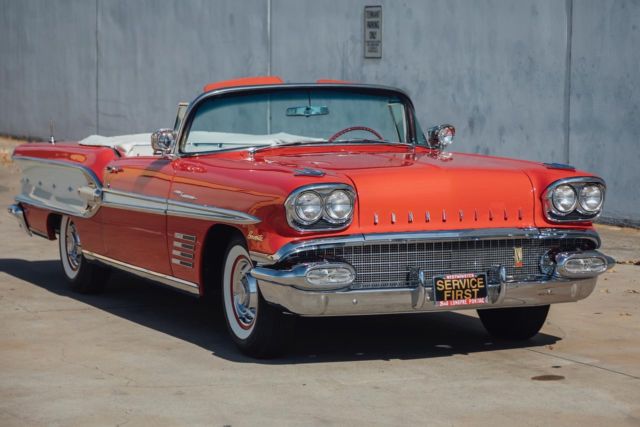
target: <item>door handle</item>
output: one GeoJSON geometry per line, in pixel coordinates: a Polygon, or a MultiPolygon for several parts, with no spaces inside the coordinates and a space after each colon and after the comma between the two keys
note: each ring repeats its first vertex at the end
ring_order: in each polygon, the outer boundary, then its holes
{"type": "Polygon", "coordinates": [[[194,196],[189,194],[187,194],[179,190],[174,190],[173,193],[182,198],[190,200],[193,200],[198,199],[194,196]]]}
{"type": "Polygon", "coordinates": [[[119,173],[124,171],[123,168],[116,166],[115,166],[110,165],[106,167],[107,172],[112,173],[112,174],[119,173]]]}

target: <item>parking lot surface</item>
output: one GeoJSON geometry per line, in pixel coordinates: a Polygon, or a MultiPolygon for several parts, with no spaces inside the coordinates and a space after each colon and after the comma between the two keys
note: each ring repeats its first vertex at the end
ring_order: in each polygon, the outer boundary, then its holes
{"type": "MultiPolygon", "coordinates": [[[[282,359],[263,361],[242,357],[227,337],[223,319],[197,300],[125,274],[113,273],[106,293],[92,297],[71,293],[60,272],[56,242],[26,236],[6,213],[0,214],[0,398],[0,426],[51,425],[367,425],[640,425],[640,264],[640,230],[599,226],[605,252],[622,262],[601,278],[593,296],[576,304],[553,305],[543,332],[527,343],[496,342],[487,335],[474,312],[348,318],[300,319],[290,353],[282,359]]],[[[7,156],[14,142],[0,139],[0,206],[10,205],[18,186],[18,172],[7,156]]]]}

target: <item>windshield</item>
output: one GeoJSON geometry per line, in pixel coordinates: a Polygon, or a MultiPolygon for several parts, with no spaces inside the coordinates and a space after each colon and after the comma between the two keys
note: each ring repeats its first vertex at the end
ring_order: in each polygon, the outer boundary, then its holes
{"type": "Polygon", "coordinates": [[[195,113],[182,147],[184,153],[193,153],[238,148],[268,146],[280,144],[357,141],[408,142],[407,115],[410,111],[401,98],[392,93],[386,94],[368,94],[361,91],[314,89],[307,88],[225,96],[218,98],[211,98],[202,102],[195,113]]]}

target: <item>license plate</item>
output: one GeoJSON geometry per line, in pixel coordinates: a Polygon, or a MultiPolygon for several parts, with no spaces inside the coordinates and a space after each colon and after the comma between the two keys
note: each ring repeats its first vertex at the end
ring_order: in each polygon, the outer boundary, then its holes
{"type": "Polygon", "coordinates": [[[488,302],[487,291],[487,274],[478,274],[471,273],[467,274],[455,274],[433,277],[434,291],[434,301],[437,306],[455,306],[477,304],[483,304],[488,302]]]}

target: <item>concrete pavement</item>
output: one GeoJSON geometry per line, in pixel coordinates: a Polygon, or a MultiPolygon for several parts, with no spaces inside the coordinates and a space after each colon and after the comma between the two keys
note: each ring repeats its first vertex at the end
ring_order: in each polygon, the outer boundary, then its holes
{"type": "MultiPolygon", "coordinates": [[[[601,279],[593,295],[580,303],[553,306],[543,332],[526,344],[496,343],[486,334],[475,314],[446,313],[365,318],[301,319],[291,353],[285,358],[264,362],[242,357],[227,337],[223,321],[195,299],[123,274],[114,273],[105,294],[94,296],[75,295],[68,288],[59,269],[56,243],[22,234],[8,214],[0,214],[0,398],[0,426],[51,425],[409,425],[640,425],[640,267],[632,264],[640,258],[640,230],[600,227],[605,252],[624,261],[601,279]]],[[[13,165],[0,159],[0,205],[7,206],[18,185],[13,165]]]]}

